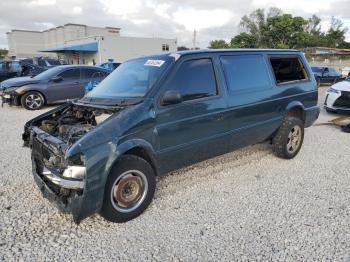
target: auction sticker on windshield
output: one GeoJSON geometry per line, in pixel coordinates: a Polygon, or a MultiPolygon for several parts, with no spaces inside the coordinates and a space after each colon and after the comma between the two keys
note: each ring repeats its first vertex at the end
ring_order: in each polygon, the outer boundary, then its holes
{"type": "Polygon", "coordinates": [[[163,60],[149,60],[151,59],[147,60],[145,64],[143,65],[148,66],[153,66],[160,67],[166,62],[163,60]]]}

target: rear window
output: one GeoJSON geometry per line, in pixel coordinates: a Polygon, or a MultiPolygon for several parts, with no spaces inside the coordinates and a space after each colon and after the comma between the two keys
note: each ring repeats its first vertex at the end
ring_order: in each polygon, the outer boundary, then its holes
{"type": "Polygon", "coordinates": [[[229,90],[234,92],[239,91],[260,90],[270,88],[270,81],[268,73],[266,69],[266,65],[262,55],[236,55],[232,56],[222,56],[220,59],[223,66],[224,71],[228,87],[229,90]]]}
{"type": "Polygon", "coordinates": [[[291,82],[306,80],[307,76],[306,71],[301,60],[297,57],[271,57],[270,60],[273,70],[276,81],[277,84],[281,84],[291,82]]]}

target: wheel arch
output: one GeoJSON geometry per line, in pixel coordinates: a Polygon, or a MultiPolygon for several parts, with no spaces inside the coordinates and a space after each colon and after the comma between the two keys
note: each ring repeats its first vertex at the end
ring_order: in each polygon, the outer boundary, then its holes
{"type": "Polygon", "coordinates": [[[285,111],[284,117],[293,116],[291,117],[296,117],[300,119],[305,123],[305,108],[301,102],[299,101],[294,101],[289,104],[288,105],[285,111]]]}
{"type": "Polygon", "coordinates": [[[130,140],[123,143],[117,146],[118,154],[116,158],[113,162],[112,167],[115,166],[123,155],[132,155],[137,156],[143,159],[149,163],[152,167],[155,173],[155,175],[159,175],[159,170],[158,165],[152,145],[148,142],[144,140],[140,139],[136,139],[134,140],[130,140]]]}
{"type": "Polygon", "coordinates": [[[38,93],[43,97],[44,101],[44,105],[48,104],[47,103],[47,99],[43,92],[35,89],[28,89],[30,90],[26,90],[21,94],[17,96],[18,101],[20,102],[21,98],[25,95],[30,92],[36,92],[38,93]]]}

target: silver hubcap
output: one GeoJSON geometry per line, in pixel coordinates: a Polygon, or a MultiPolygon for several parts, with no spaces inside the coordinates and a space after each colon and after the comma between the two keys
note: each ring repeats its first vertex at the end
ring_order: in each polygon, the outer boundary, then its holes
{"type": "Polygon", "coordinates": [[[301,142],[302,134],[301,128],[297,125],[295,125],[291,130],[289,133],[288,137],[287,146],[287,150],[289,153],[293,153],[297,151],[299,147],[301,142]]]}
{"type": "Polygon", "coordinates": [[[114,183],[111,192],[111,201],[114,207],[117,211],[125,213],[133,211],[139,207],[144,200],[147,194],[148,190],[148,183],[145,175],[141,172],[137,170],[131,170],[121,174],[118,178],[114,183]]]}
{"type": "Polygon", "coordinates": [[[40,96],[36,94],[31,94],[27,96],[25,100],[25,103],[29,108],[34,109],[39,108],[41,106],[42,102],[42,101],[40,96]]]}

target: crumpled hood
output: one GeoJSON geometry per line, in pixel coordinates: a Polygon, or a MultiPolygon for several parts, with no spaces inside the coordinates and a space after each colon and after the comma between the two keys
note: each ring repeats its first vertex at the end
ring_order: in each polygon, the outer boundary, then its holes
{"type": "Polygon", "coordinates": [[[35,79],[28,76],[24,77],[18,77],[6,80],[1,82],[1,88],[2,90],[6,90],[8,88],[15,87],[19,87],[24,85],[37,83],[41,81],[36,79],[35,79]]]}
{"type": "Polygon", "coordinates": [[[339,82],[331,86],[333,88],[340,91],[346,91],[350,92],[350,81],[343,81],[339,82]]]}

